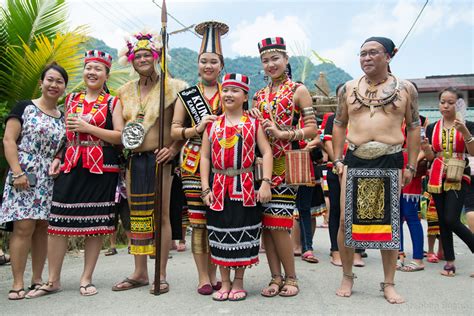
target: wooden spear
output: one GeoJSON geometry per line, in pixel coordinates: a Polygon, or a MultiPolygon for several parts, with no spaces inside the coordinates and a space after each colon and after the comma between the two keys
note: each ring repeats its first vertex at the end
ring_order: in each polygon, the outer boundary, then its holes
{"type": "MultiPolygon", "coordinates": [[[[163,164],[158,164],[155,170],[155,189],[154,204],[155,226],[156,230],[155,237],[155,258],[154,295],[160,295],[160,281],[161,253],[163,249],[161,249],[162,225],[163,191],[163,164]]],[[[167,13],[165,0],[162,1],[162,13],[161,18],[162,26],[161,30],[162,42],[162,57],[160,83],[160,96],[159,119],[159,129],[158,150],[160,151],[164,146],[164,128],[165,118],[164,120],[165,112],[165,97],[166,59],[167,35],[166,26],[167,28],[167,13]]]]}

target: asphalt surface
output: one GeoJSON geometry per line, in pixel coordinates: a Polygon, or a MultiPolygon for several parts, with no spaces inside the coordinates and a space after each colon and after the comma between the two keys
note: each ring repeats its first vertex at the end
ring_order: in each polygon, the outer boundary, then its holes
{"type": "MultiPolygon", "coordinates": [[[[202,296],[196,293],[197,273],[189,247],[189,235],[187,252],[171,251],[173,258],[169,260],[168,277],[171,292],[158,296],[149,295],[148,286],[121,292],[111,292],[112,285],[130,274],[133,267],[133,257],[127,254],[125,249],[120,249],[118,255],[107,257],[101,254],[96,269],[93,281],[99,290],[98,296],[82,297],[79,293],[79,279],[83,266],[82,254],[70,254],[66,257],[62,271],[62,291],[56,294],[35,299],[16,301],[8,301],[7,294],[12,282],[10,266],[0,266],[0,315],[183,315],[196,315],[236,314],[249,315],[278,314],[365,315],[438,315],[442,314],[461,315],[474,315],[474,278],[469,277],[474,271],[474,258],[467,247],[455,236],[455,242],[457,274],[454,278],[442,277],[439,273],[443,266],[443,262],[435,264],[425,262],[426,267],[424,271],[408,273],[396,272],[396,289],[406,298],[407,302],[401,305],[390,305],[384,299],[379,289],[379,282],[384,281],[379,250],[369,250],[365,268],[353,268],[358,277],[355,281],[353,296],[349,298],[336,297],[335,292],[341,280],[341,269],[330,264],[328,229],[318,228],[315,235],[315,254],[320,260],[320,264],[311,264],[295,258],[301,293],[293,298],[276,297],[272,298],[265,298],[260,295],[260,289],[269,282],[270,275],[265,255],[261,253],[259,265],[248,270],[245,276],[245,286],[249,293],[247,300],[239,302],[215,302],[208,296],[202,296]]],[[[31,276],[29,262],[24,283],[28,285],[31,276]]],[[[153,275],[154,261],[149,260],[149,274],[153,275]]],[[[406,240],[408,256],[412,256],[410,241],[406,240]]],[[[47,266],[43,277],[47,280],[47,266]]]]}

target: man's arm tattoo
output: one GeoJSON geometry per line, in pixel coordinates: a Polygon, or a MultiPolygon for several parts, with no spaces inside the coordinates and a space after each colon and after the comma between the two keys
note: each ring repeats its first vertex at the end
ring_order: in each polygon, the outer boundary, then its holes
{"type": "Polygon", "coordinates": [[[418,105],[418,93],[414,87],[414,86],[410,84],[407,88],[410,99],[411,120],[411,123],[408,125],[413,128],[420,126],[419,110],[418,105]]]}
{"type": "Polygon", "coordinates": [[[346,94],[347,90],[346,88],[346,84],[344,84],[341,88],[338,94],[338,105],[336,111],[334,122],[334,124],[338,125],[339,126],[346,126],[347,122],[347,120],[343,118],[343,115],[344,109],[346,105],[346,94]]]}

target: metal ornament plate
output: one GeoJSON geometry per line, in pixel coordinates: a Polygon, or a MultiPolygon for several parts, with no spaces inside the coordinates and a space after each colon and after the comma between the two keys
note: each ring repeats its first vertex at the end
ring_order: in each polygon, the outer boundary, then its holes
{"type": "Polygon", "coordinates": [[[122,134],[121,139],[123,144],[126,149],[133,149],[137,148],[143,143],[145,135],[145,130],[142,124],[140,123],[134,122],[130,122],[128,123],[127,123],[122,132],[122,134]]]}

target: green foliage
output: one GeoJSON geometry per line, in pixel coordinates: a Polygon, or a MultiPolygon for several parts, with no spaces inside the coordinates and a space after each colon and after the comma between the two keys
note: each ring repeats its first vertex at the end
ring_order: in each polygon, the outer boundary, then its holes
{"type": "Polygon", "coordinates": [[[104,51],[108,53],[112,56],[114,62],[118,60],[118,53],[117,49],[109,47],[106,43],[101,40],[93,37],[88,37],[86,41],[82,46],[81,44],[81,50],[85,52],[85,51],[94,49],[97,50],[104,51]]]}

